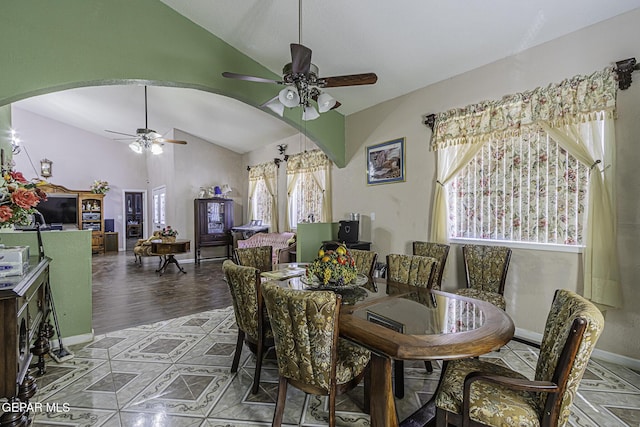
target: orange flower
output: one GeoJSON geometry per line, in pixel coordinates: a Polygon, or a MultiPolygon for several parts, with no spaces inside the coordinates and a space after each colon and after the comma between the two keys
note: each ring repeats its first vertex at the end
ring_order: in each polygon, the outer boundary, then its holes
{"type": "Polygon", "coordinates": [[[40,199],[35,193],[35,192],[21,187],[17,189],[11,193],[11,198],[13,202],[18,206],[24,209],[29,209],[36,206],[39,203],[40,199]]]}
{"type": "Polygon", "coordinates": [[[0,205],[0,223],[6,222],[7,221],[11,219],[13,215],[12,209],[6,205],[2,205],[1,207],[0,205]]]}

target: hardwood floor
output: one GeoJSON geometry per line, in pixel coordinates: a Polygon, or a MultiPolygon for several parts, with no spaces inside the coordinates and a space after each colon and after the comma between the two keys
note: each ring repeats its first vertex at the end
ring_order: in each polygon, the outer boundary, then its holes
{"type": "Polygon", "coordinates": [[[166,272],[161,276],[154,271],[158,268],[158,257],[143,258],[143,266],[135,265],[133,252],[128,251],[117,253],[113,252],[102,255],[94,255],[92,259],[93,275],[93,326],[95,334],[102,334],[134,326],[151,323],[214,309],[226,307],[232,304],[231,297],[227,286],[223,279],[221,261],[202,262],[199,267],[192,263],[180,262],[187,274],[180,273],[174,265],[169,265],[166,272]]]}

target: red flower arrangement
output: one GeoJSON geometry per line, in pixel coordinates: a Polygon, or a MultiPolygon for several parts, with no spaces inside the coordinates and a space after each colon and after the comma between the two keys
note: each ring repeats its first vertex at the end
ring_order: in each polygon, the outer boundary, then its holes
{"type": "Polygon", "coordinates": [[[29,225],[32,221],[32,215],[36,212],[35,208],[41,200],[46,200],[46,194],[42,189],[38,188],[36,183],[27,181],[21,172],[13,171],[9,171],[4,173],[0,179],[0,227],[7,227],[14,224],[21,225],[29,225]]]}

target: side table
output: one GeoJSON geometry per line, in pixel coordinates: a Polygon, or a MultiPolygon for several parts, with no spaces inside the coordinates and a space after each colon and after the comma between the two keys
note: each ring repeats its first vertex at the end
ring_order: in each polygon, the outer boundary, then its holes
{"type": "Polygon", "coordinates": [[[175,264],[181,273],[186,274],[186,271],[180,266],[178,260],[174,258],[176,254],[186,253],[190,251],[190,240],[177,240],[174,242],[152,242],[151,251],[153,255],[157,255],[161,257],[160,265],[156,272],[163,274],[169,264],[175,264]]]}

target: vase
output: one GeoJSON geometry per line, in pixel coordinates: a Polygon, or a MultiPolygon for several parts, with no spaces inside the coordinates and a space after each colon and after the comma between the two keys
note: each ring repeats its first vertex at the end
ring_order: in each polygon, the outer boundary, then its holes
{"type": "Polygon", "coordinates": [[[174,236],[162,236],[161,238],[163,243],[175,243],[176,239],[176,237],[174,236]]]}

